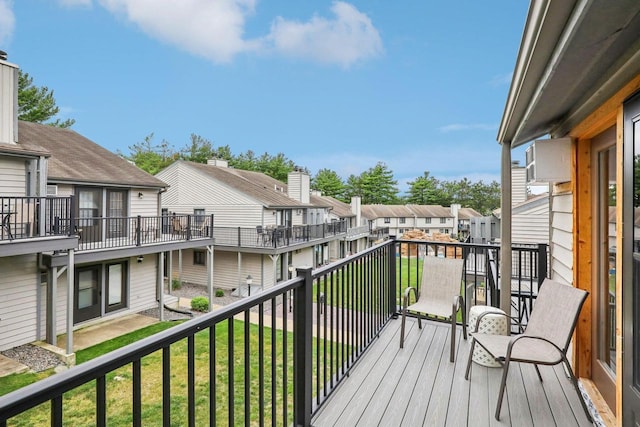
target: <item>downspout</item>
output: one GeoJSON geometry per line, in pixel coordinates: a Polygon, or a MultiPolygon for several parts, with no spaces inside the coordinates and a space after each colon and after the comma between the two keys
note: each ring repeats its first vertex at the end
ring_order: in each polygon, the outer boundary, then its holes
{"type": "Polygon", "coordinates": [[[509,141],[502,144],[501,169],[501,229],[499,286],[501,290],[500,295],[500,308],[507,314],[511,315],[511,274],[512,254],[511,250],[512,240],[512,202],[511,145],[509,141]]]}

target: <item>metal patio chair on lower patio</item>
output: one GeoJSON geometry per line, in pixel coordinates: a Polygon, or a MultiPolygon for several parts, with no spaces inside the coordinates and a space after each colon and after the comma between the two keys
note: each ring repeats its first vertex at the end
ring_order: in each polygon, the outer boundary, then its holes
{"type": "MultiPolygon", "coordinates": [[[[553,365],[564,363],[589,421],[593,421],[591,417],[578,386],[577,380],[568,361],[566,354],[582,307],[589,292],[546,279],[541,286],[534,306],[523,334],[514,336],[479,334],[472,334],[469,357],[465,375],[465,379],[469,379],[473,353],[476,343],[486,350],[497,361],[501,363],[503,370],[495,415],[496,421],[499,419],[509,368],[511,362],[529,363],[534,364],[538,377],[542,383],[542,377],[537,365],[553,365]]],[[[476,331],[482,321],[482,315],[477,318],[476,331]]],[[[501,312],[501,314],[517,322],[517,320],[501,312]]]]}
{"type": "Polygon", "coordinates": [[[463,338],[467,340],[466,319],[466,310],[464,300],[460,293],[464,263],[463,259],[434,257],[425,255],[424,260],[421,283],[419,291],[415,288],[409,286],[405,291],[403,299],[400,341],[400,349],[404,344],[405,319],[408,311],[418,313],[418,327],[422,328],[421,319],[422,313],[445,318],[451,320],[450,355],[450,361],[453,362],[455,358],[455,337],[457,322],[456,313],[461,310],[462,316],[463,338]],[[417,302],[409,305],[409,296],[413,290],[417,302]]]}

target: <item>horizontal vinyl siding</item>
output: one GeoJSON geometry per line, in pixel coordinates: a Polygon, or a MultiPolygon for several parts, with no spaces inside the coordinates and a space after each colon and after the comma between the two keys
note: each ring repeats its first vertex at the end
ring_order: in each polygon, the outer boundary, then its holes
{"type": "MultiPolygon", "coordinates": [[[[238,254],[234,252],[220,251],[215,251],[214,256],[214,277],[213,284],[214,288],[233,289],[245,284],[247,275],[251,275],[253,279],[253,286],[260,286],[262,283],[265,287],[271,285],[273,275],[270,270],[272,270],[271,262],[269,257],[265,256],[265,273],[264,278],[262,272],[262,256],[258,254],[242,254],[242,267],[238,275],[238,254]]],[[[207,266],[193,265],[193,249],[182,250],[182,281],[207,286],[207,266]]],[[[178,251],[174,251],[173,256],[173,278],[180,277],[178,259],[178,251]]]]}
{"type": "Polygon", "coordinates": [[[12,143],[16,142],[15,135],[17,131],[15,127],[17,124],[15,118],[17,114],[15,102],[15,94],[17,87],[16,81],[18,77],[17,69],[4,64],[0,66],[0,143],[12,143]]]}
{"type": "Polygon", "coordinates": [[[21,159],[0,156],[0,196],[24,196],[26,189],[26,168],[25,161],[21,159]]]}
{"type": "Polygon", "coordinates": [[[0,350],[4,350],[37,340],[36,332],[37,326],[37,284],[39,280],[39,275],[37,267],[37,259],[35,255],[24,255],[26,256],[8,257],[0,258],[0,306],[0,350]]]}
{"type": "Polygon", "coordinates": [[[516,243],[534,243],[532,244],[542,243],[549,244],[549,219],[548,204],[544,204],[517,214],[514,214],[512,218],[512,241],[516,243]]]}
{"type": "Polygon", "coordinates": [[[129,312],[136,312],[157,306],[156,290],[157,286],[157,254],[151,254],[145,256],[142,263],[138,263],[135,257],[129,259],[129,312]]]}
{"type": "Polygon", "coordinates": [[[57,195],[61,197],[65,197],[69,196],[74,195],[74,189],[72,185],[62,184],[57,184],[57,195]]]}
{"type": "Polygon", "coordinates": [[[553,196],[552,206],[551,243],[551,278],[560,282],[567,284],[573,284],[573,235],[572,198],[572,194],[563,194],[553,196]]]}
{"type": "Polygon", "coordinates": [[[158,207],[158,194],[157,190],[143,189],[130,189],[130,216],[159,216],[158,207]],[[139,197],[139,193],[143,194],[142,198],[139,197]]]}

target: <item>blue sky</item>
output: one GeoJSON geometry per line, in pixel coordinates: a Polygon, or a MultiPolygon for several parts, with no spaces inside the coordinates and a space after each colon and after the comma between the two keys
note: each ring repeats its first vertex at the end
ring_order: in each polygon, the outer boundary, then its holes
{"type": "Polygon", "coordinates": [[[460,1],[405,0],[331,1],[237,0],[0,0],[0,50],[34,78],[34,84],[53,89],[63,118],[75,118],[74,130],[111,150],[128,152],[128,147],[153,132],[156,143],[164,139],[179,149],[193,132],[219,145],[229,145],[235,155],[250,149],[259,154],[281,152],[314,174],[322,167],[334,170],[345,179],[383,161],[392,169],[401,187],[425,171],[440,179],[499,180],[500,150],[496,137],[528,8],[526,0],[460,1]]]}

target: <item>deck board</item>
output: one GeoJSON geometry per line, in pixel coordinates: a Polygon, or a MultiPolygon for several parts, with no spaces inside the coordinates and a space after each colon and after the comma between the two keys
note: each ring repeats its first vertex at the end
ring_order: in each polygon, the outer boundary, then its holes
{"type": "Polygon", "coordinates": [[[577,393],[561,367],[540,366],[544,382],[540,382],[532,365],[514,363],[510,370],[500,420],[495,420],[494,415],[502,370],[473,364],[470,381],[466,381],[464,377],[470,340],[464,341],[460,329],[457,335],[457,351],[455,363],[449,363],[449,325],[430,321],[419,330],[416,320],[408,319],[404,350],[399,348],[400,319],[391,321],[346,378],[324,404],[313,418],[312,423],[315,427],[340,425],[383,426],[525,426],[530,425],[591,426],[583,411],[577,393]]]}

